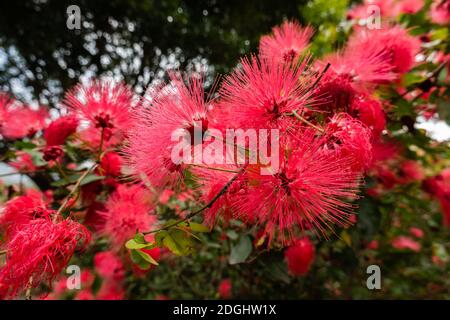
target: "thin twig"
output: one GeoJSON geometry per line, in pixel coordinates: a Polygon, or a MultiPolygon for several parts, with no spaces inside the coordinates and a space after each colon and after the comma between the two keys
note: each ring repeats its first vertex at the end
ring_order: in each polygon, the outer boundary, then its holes
{"type": "Polygon", "coordinates": [[[214,197],[214,198],[209,201],[206,205],[197,210],[192,212],[184,218],[178,221],[171,224],[158,229],[146,232],[143,232],[144,235],[150,234],[169,229],[178,225],[192,218],[207,209],[211,207],[222,195],[226,193],[229,188],[238,177],[243,173],[246,168],[248,164],[246,164],[236,173],[214,197]]]}
{"type": "Polygon", "coordinates": [[[77,190],[80,186],[82,181],[84,180],[87,175],[94,171],[98,164],[94,163],[96,164],[93,165],[83,173],[77,181],[73,188],[69,194],[65,199],[63,203],[59,208],[54,217],[54,220],[60,214],[67,204],[71,198],[72,196],[77,190]]]}
{"type": "Polygon", "coordinates": [[[319,76],[313,84],[308,90],[309,91],[313,90],[317,85],[320,81],[329,68],[330,68],[331,64],[329,63],[327,63],[327,64],[319,76]]]}
{"type": "Polygon", "coordinates": [[[309,126],[313,128],[322,133],[324,132],[324,129],[315,125],[301,116],[294,110],[293,109],[292,113],[296,118],[309,126]]]}
{"type": "Polygon", "coordinates": [[[201,165],[193,164],[189,164],[192,166],[206,169],[211,170],[219,171],[223,172],[234,173],[239,173],[239,171],[234,170],[230,170],[221,168],[211,167],[201,165]]]}

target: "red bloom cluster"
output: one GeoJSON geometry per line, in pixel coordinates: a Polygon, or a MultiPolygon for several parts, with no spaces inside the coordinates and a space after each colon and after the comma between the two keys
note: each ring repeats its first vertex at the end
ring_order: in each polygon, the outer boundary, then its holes
{"type": "Polygon", "coordinates": [[[131,238],[135,233],[150,230],[156,221],[156,217],[153,213],[153,204],[149,202],[148,194],[145,189],[138,185],[129,186],[125,185],[119,185],[114,193],[110,197],[106,204],[105,211],[98,212],[103,218],[105,222],[101,229],[101,233],[109,237],[111,241],[113,248],[117,250],[121,249],[126,241],[131,238]]]}
{"type": "Polygon", "coordinates": [[[302,276],[308,272],[314,260],[315,255],[315,251],[314,247],[309,238],[305,237],[304,238],[296,239],[291,246],[286,249],[284,254],[287,262],[288,268],[290,273],[297,276],[302,276]]]}
{"type": "Polygon", "coordinates": [[[0,271],[0,291],[7,296],[13,296],[29,287],[35,287],[43,282],[48,282],[51,286],[51,281],[57,276],[67,264],[74,253],[78,243],[81,241],[83,246],[89,241],[90,237],[86,229],[81,225],[69,219],[54,222],[47,217],[34,219],[20,227],[11,237],[6,244],[6,264],[0,271]]]}

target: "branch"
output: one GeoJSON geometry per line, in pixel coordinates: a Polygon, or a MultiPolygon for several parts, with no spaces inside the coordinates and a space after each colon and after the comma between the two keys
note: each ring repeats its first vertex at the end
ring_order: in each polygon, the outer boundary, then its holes
{"type": "Polygon", "coordinates": [[[178,221],[164,227],[154,230],[146,232],[143,232],[144,235],[150,234],[169,229],[178,225],[192,218],[207,209],[211,207],[222,195],[226,193],[229,188],[238,177],[243,173],[246,168],[248,164],[245,164],[224,186],[206,205],[197,210],[192,212],[184,218],[178,221]]]}
{"type": "Polygon", "coordinates": [[[69,194],[65,199],[63,203],[59,208],[55,215],[55,216],[54,220],[60,214],[67,204],[73,195],[77,190],[80,187],[81,183],[86,177],[88,175],[95,170],[95,168],[99,165],[96,163],[93,165],[83,173],[77,181],[73,188],[69,194]]]}

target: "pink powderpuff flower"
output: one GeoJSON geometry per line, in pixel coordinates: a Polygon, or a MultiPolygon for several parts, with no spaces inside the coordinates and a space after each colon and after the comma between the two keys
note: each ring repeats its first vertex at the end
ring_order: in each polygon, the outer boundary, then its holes
{"type": "Polygon", "coordinates": [[[401,151],[402,153],[401,146],[397,142],[388,140],[386,141],[380,139],[372,141],[372,152],[373,158],[372,165],[376,165],[395,159],[399,158],[401,151]]]}
{"type": "Polygon", "coordinates": [[[415,56],[419,53],[420,47],[420,41],[419,39],[408,34],[408,31],[395,24],[394,26],[386,26],[381,29],[360,29],[353,34],[350,38],[347,46],[347,50],[358,52],[366,52],[365,55],[371,55],[380,56],[393,67],[392,71],[399,75],[409,71],[413,66],[415,62],[415,56]]]}
{"type": "Polygon", "coordinates": [[[422,229],[415,227],[411,227],[409,230],[410,234],[415,237],[418,238],[422,238],[424,237],[424,233],[422,229]]]}
{"type": "Polygon", "coordinates": [[[405,236],[399,236],[395,238],[391,241],[391,243],[392,247],[399,250],[405,250],[403,249],[410,250],[416,252],[420,252],[421,248],[421,245],[417,242],[409,237],[405,236]]]}
{"type": "Polygon", "coordinates": [[[411,160],[407,160],[403,162],[402,162],[399,173],[400,175],[400,179],[401,179],[403,183],[408,183],[416,181],[421,181],[425,178],[425,174],[424,173],[423,168],[419,162],[411,160]]]}
{"type": "Polygon", "coordinates": [[[148,192],[139,185],[118,185],[117,189],[109,198],[105,205],[105,211],[99,212],[105,222],[101,229],[101,234],[107,236],[111,241],[112,245],[115,250],[120,250],[127,240],[131,239],[137,232],[142,232],[150,230],[156,221],[156,217],[153,213],[154,205],[150,202],[148,192]]]}
{"type": "Polygon", "coordinates": [[[364,0],[362,4],[353,7],[348,11],[347,16],[348,19],[366,19],[376,13],[375,8],[378,8],[382,17],[395,17],[396,13],[396,9],[395,2],[397,0],[364,0]]]}
{"type": "Polygon", "coordinates": [[[62,147],[57,145],[51,145],[53,146],[48,146],[43,149],[43,159],[48,162],[54,161],[58,161],[64,154],[64,151],[62,147]]]}
{"type": "Polygon", "coordinates": [[[353,160],[352,169],[356,172],[366,171],[372,163],[372,154],[371,133],[369,129],[361,122],[344,113],[339,113],[332,117],[329,121],[325,129],[325,132],[328,140],[325,148],[335,154],[337,158],[343,157],[348,158],[353,160]]]}
{"type": "Polygon", "coordinates": [[[102,128],[97,128],[93,126],[89,126],[89,127],[83,130],[78,133],[78,139],[81,144],[81,146],[91,150],[94,152],[98,152],[101,144],[104,151],[105,150],[111,148],[119,144],[123,141],[123,135],[115,131],[108,129],[103,129],[103,140],[102,137],[102,128]]]}
{"type": "Polygon", "coordinates": [[[107,281],[103,282],[96,296],[96,299],[101,300],[123,300],[125,297],[125,291],[123,287],[122,283],[114,282],[110,281],[107,281]]]}
{"type": "Polygon", "coordinates": [[[361,121],[363,123],[371,130],[372,134],[372,140],[379,138],[379,137],[386,126],[386,121],[385,114],[382,108],[381,102],[376,99],[366,95],[358,95],[352,102],[350,109],[350,114],[361,121]]]}
{"type": "Polygon", "coordinates": [[[118,153],[114,152],[107,152],[102,158],[100,162],[99,174],[104,175],[114,177],[118,177],[121,175],[122,159],[120,155],[118,153]]]}
{"type": "Polygon", "coordinates": [[[43,137],[46,141],[46,146],[55,146],[64,144],[65,140],[72,134],[76,132],[79,122],[79,121],[75,116],[71,115],[66,115],[68,116],[63,116],[57,119],[50,123],[46,129],[44,130],[43,137]]]}
{"type": "Polygon", "coordinates": [[[22,172],[26,172],[30,173],[36,171],[38,167],[34,164],[32,156],[29,153],[21,151],[17,151],[16,154],[16,159],[8,164],[15,168],[19,171],[22,172]]]}
{"type": "Polygon", "coordinates": [[[232,284],[231,280],[227,278],[228,279],[224,279],[220,282],[218,290],[220,298],[223,299],[230,299],[232,295],[232,284]]]}
{"type": "Polygon", "coordinates": [[[0,227],[6,231],[7,238],[9,238],[18,231],[20,231],[23,226],[29,223],[33,219],[46,217],[50,215],[51,211],[47,209],[46,204],[43,200],[40,192],[34,190],[30,190],[24,195],[15,197],[7,202],[4,207],[0,216],[0,227]]]}
{"type": "Polygon", "coordinates": [[[220,93],[223,98],[221,102],[224,106],[230,108],[230,122],[235,124],[237,128],[267,129],[272,128],[285,129],[296,124],[291,115],[292,111],[301,112],[307,108],[314,107],[319,101],[314,100],[310,88],[313,81],[311,77],[305,74],[309,59],[307,58],[295,66],[290,66],[263,59],[259,60],[254,56],[249,59],[245,58],[241,60],[241,66],[230,75],[225,78],[220,93]]]}
{"type": "Polygon", "coordinates": [[[421,10],[423,8],[424,4],[424,0],[399,0],[395,8],[397,15],[404,14],[415,14],[421,10]]]}
{"type": "Polygon", "coordinates": [[[372,44],[368,44],[366,48],[354,50],[353,48],[347,48],[343,51],[339,53],[326,56],[323,60],[316,63],[315,69],[319,72],[324,69],[325,65],[328,63],[330,67],[319,83],[315,92],[315,96],[324,100],[320,108],[329,111],[343,110],[347,111],[355,98],[359,94],[365,95],[365,92],[372,91],[376,85],[389,82],[395,79],[396,75],[392,72],[393,68],[381,51],[372,44]]]}
{"type": "Polygon", "coordinates": [[[54,222],[48,218],[38,218],[29,222],[21,227],[6,244],[6,264],[0,271],[0,282],[8,286],[8,296],[13,297],[30,287],[36,287],[46,281],[50,286],[52,281],[62,270],[68,263],[79,244],[83,249],[90,240],[90,234],[83,226],[71,220],[67,219],[54,222]]]}
{"type": "Polygon", "coordinates": [[[94,266],[96,271],[99,276],[108,281],[119,282],[125,279],[125,270],[122,261],[115,252],[111,251],[98,252],[100,253],[95,254],[94,259],[94,266]]]}
{"type": "Polygon", "coordinates": [[[367,249],[373,250],[377,250],[379,247],[379,242],[377,240],[374,240],[370,241],[367,245],[367,249]]]}
{"type": "Polygon", "coordinates": [[[315,248],[307,236],[302,238],[294,240],[292,245],[287,248],[284,253],[285,259],[287,263],[288,269],[291,274],[297,276],[302,276],[306,274],[309,270],[314,260],[315,254],[315,248]]]}
{"type": "Polygon", "coordinates": [[[292,238],[295,230],[300,229],[310,228],[319,234],[326,236],[326,230],[333,229],[334,225],[345,226],[350,224],[349,217],[352,206],[343,199],[357,199],[357,188],[359,184],[360,176],[351,169],[353,159],[346,157],[338,158],[333,154],[324,150],[325,138],[315,138],[315,132],[307,131],[296,137],[295,147],[290,150],[280,150],[280,169],[272,175],[261,174],[259,168],[248,167],[245,176],[248,182],[248,186],[244,193],[238,195],[234,205],[238,217],[250,223],[263,226],[270,243],[276,233],[278,238],[283,243],[292,238]]]}
{"type": "Polygon", "coordinates": [[[0,93],[0,134],[1,132],[1,128],[6,120],[8,116],[8,113],[10,110],[17,102],[11,98],[8,94],[1,92],[0,93]]]}
{"type": "Polygon", "coordinates": [[[64,104],[68,106],[81,120],[87,120],[93,127],[103,129],[108,129],[114,132],[118,131],[125,134],[131,127],[133,123],[131,114],[131,110],[134,104],[134,95],[131,89],[123,83],[115,83],[111,81],[105,81],[95,80],[86,85],[79,84],[67,93],[64,100],[64,104]]]}
{"type": "Polygon", "coordinates": [[[167,204],[174,193],[175,192],[171,189],[164,189],[161,193],[159,197],[159,203],[163,204],[167,204]]]}
{"type": "Polygon", "coordinates": [[[437,24],[444,25],[449,25],[450,23],[450,2],[447,0],[434,0],[431,6],[430,13],[431,21],[437,24]]]}
{"type": "Polygon", "coordinates": [[[308,46],[309,41],[313,34],[313,28],[309,26],[302,28],[298,22],[294,21],[285,21],[281,26],[277,26],[272,29],[273,34],[262,36],[260,40],[259,49],[261,57],[268,60],[274,60],[283,63],[288,63],[295,62],[308,46]]]}
{"type": "MultiPolygon", "coordinates": [[[[202,199],[204,203],[210,203],[231,179],[235,176],[239,169],[236,165],[218,165],[216,166],[209,166],[210,169],[198,167],[193,168],[192,172],[198,181],[199,185],[199,189],[202,193],[202,199]]],[[[245,192],[245,180],[241,175],[230,185],[226,193],[217,199],[204,213],[204,223],[211,227],[216,223],[219,216],[223,218],[227,221],[233,216],[233,205],[241,193],[245,192]]]]}
{"type": "Polygon", "coordinates": [[[10,108],[7,113],[3,123],[0,129],[1,134],[6,138],[11,139],[20,139],[26,137],[33,137],[36,133],[44,128],[46,124],[48,117],[48,113],[46,109],[42,107],[38,109],[31,109],[29,106],[19,105],[13,108],[10,108]]]}
{"type": "Polygon", "coordinates": [[[182,160],[172,159],[172,150],[181,140],[173,141],[172,135],[178,132],[189,150],[194,149],[196,143],[195,136],[202,138],[211,125],[208,111],[208,107],[211,103],[208,97],[205,101],[202,78],[194,75],[190,76],[186,84],[180,75],[173,72],[170,75],[171,83],[157,90],[152,99],[150,108],[142,108],[137,112],[136,125],[130,134],[129,145],[126,150],[126,156],[130,166],[137,176],[144,174],[155,187],[163,187],[180,181],[184,167],[182,160]]]}
{"type": "Polygon", "coordinates": [[[94,294],[93,294],[91,289],[84,289],[82,290],[77,292],[77,293],[74,298],[74,300],[95,300],[94,294]]]}

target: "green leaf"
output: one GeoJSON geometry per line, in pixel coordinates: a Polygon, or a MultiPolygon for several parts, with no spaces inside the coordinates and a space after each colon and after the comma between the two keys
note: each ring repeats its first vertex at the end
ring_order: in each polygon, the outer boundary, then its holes
{"type": "Polygon", "coordinates": [[[228,230],[227,229],[226,234],[228,237],[229,238],[232,240],[237,240],[239,236],[237,232],[234,230],[228,230]]]}
{"type": "Polygon", "coordinates": [[[140,244],[144,244],[147,243],[145,239],[145,237],[143,233],[137,233],[134,238],[135,241],[140,244]]]}
{"type": "Polygon", "coordinates": [[[147,262],[153,265],[159,265],[158,262],[147,253],[142,251],[143,250],[136,250],[137,253],[147,262]]]}
{"type": "Polygon", "coordinates": [[[105,179],[105,177],[104,176],[100,176],[93,174],[91,175],[86,176],[80,184],[80,186],[86,185],[95,181],[97,181],[105,179]]]}
{"type": "Polygon", "coordinates": [[[143,243],[139,243],[134,240],[135,239],[131,239],[126,242],[125,247],[129,249],[134,250],[145,248],[152,244],[143,243]]]}
{"type": "Polygon", "coordinates": [[[198,223],[190,222],[189,222],[188,226],[192,231],[197,232],[210,232],[210,228],[209,228],[206,226],[198,223]]]}
{"type": "Polygon", "coordinates": [[[162,230],[162,231],[157,232],[155,236],[155,240],[156,244],[158,247],[162,247],[164,246],[163,242],[164,238],[168,235],[168,232],[166,230],[162,230]]]}
{"type": "Polygon", "coordinates": [[[175,240],[174,240],[170,234],[167,234],[163,239],[162,241],[163,245],[167,248],[173,253],[177,255],[182,255],[182,251],[179,247],[175,240]]]}
{"type": "Polygon", "coordinates": [[[28,149],[33,149],[37,147],[35,143],[24,141],[15,141],[13,145],[15,149],[21,150],[28,149]]]}
{"type": "Polygon", "coordinates": [[[232,247],[231,252],[229,258],[229,264],[236,264],[244,262],[248,257],[250,254],[252,250],[252,244],[250,238],[247,236],[241,236],[238,243],[232,247]]]}
{"type": "Polygon", "coordinates": [[[151,264],[145,260],[142,256],[138,251],[139,250],[131,250],[130,252],[130,256],[133,263],[137,264],[141,269],[146,270],[150,268],[151,266],[151,264]]]}

